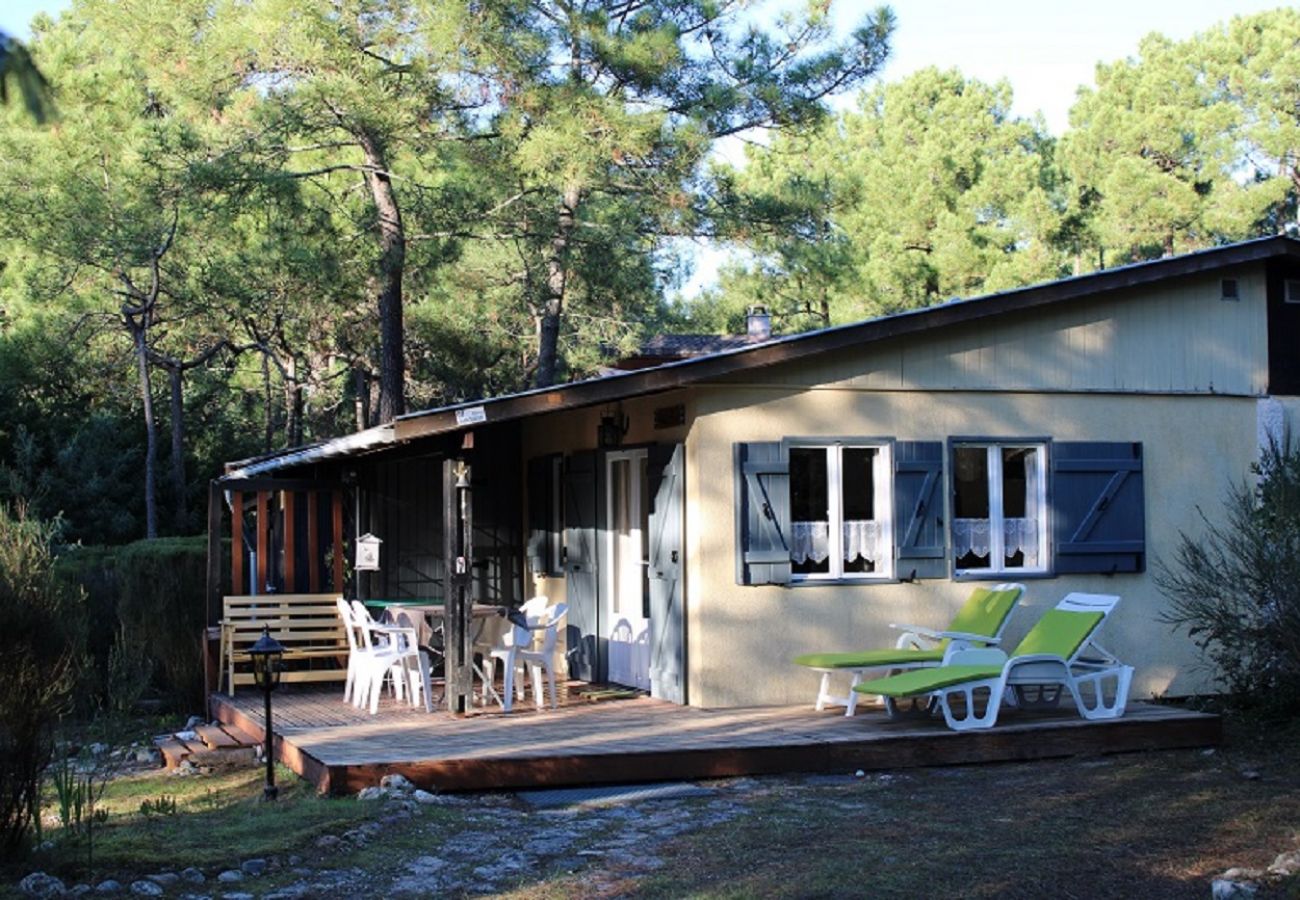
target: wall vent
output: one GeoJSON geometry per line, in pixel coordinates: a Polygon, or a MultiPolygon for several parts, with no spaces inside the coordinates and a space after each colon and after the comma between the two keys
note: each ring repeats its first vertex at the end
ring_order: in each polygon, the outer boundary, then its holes
{"type": "Polygon", "coordinates": [[[1285,279],[1283,294],[1285,303],[1292,304],[1300,304],[1300,279],[1285,279]]]}
{"type": "Polygon", "coordinates": [[[1223,279],[1221,283],[1221,299],[1224,301],[1240,301],[1239,287],[1237,279],[1223,279]]]}

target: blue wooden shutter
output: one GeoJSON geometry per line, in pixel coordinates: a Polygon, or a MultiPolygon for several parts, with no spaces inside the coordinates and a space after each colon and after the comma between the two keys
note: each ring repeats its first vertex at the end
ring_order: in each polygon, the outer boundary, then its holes
{"type": "Polygon", "coordinates": [[[1054,512],[1055,570],[1058,574],[1142,572],[1145,566],[1143,465],[1141,442],[1056,442],[1051,445],[1052,467],[1050,502],[1054,512]]]}
{"type": "Polygon", "coordinates": [[[570,675],[580,680],[595,681],[602,678],[598,617],[597,529],[598,457],[594,451],[581,451],[568,456],[564,473],[565,557],[566,599],[568,610],[566,621],[566,644],[570,675]]]}
{"type": "Polygon", "coordinates": [[[649,449],[647,474],[652,505],[649,514],[649,547],[648,574],[650,601],[650,666],[651,696],[680,704],[686,703],[685,680],[685,647],[683,571],[684,475],[684,445],[679,444],[656,444],[649,449]]]}
{"type": "Polygon", "coordinates": [[[734,469],[736,508],[737,582],[741,584],[785,584],[790,582],[791,566],[788,536],[790,532],[789,468],[787,452],[780,441],[734,444],[734,469]]]}
{"type": "Polygon", "coordinates": [[[527,465],[527,493],[529,530],[527,544],[528,567],[533,575],[554,574],[549,571],[549,552],[553,489],[552,484],[553,465],[551,456],[543,456],[530,459],[527,465]]]}
{"type": "Polygon", "coordinates": [[[896,574],[899,579],[946,577],[948,571],[945,542],[943,495],[941,489],[944,450],[942,442],[921,442],[899,441],[894,444],[894,485],[896,574]]]}

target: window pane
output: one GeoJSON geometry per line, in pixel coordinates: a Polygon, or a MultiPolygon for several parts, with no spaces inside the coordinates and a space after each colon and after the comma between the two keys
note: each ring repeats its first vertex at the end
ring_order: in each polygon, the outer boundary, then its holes
{"type": "Polygon", "coordinates": [[[790,481],[792,528],[791,546],[792,572],[798,574],[828,573],[830,569],[829,550],[829,506],[827,450],[823,448],[792,448],[790,452],[790,481]]]}
{"type": "Polygon", "coordinates": [[[953,536],[957,568],[986,568],[990,566],[990,525],[989,482],[987,449],[983,447],[956,447],[953,454],[954,510],[953,536]]]}
{"type": "Polygon", "coordinates": [[[1007,447],[1001,449],[1003,482],[1002,486],[1003,502],[1004,564],[1008,567],[1038,566],[1038,449],[1030,447],[1007,447]]]}
{"type": "Polygon", "coordinates": [[[845,573],[864,573],[876,571],[878,565],[884,562],[881,546],[882,539],[875,513],[875,491],[874,476],[876,459],[879,452],[878,448],[843,448],[842,453],[842,488],[844,568],[845,573]]]}

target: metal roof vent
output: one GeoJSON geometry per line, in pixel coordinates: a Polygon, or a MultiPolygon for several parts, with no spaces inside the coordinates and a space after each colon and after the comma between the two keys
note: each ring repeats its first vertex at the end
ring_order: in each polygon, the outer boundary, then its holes
{"type": "Polygon", "coordinates": [[[757,341],[765,341],[771,339],[771,316],[765,306],[753,306],[748,309],[746,318],[747,322],[747,335],[750,340],[757,341]]]}

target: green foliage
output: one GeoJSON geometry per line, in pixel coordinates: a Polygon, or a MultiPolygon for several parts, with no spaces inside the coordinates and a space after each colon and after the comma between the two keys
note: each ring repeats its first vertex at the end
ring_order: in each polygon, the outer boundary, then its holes
{"type": "Polygon", "coordinates": [[[1300,700],[1300,446],[1271,444],[1255,469],[1256,485],[1237,485],[1230,490],[1223,521],[1204,520],[1202,534],[1182,534],[1172,563],[1157,566],[1156,581],[1171,602],[1162,619],[1186,630],[1212,666],[1232,702],[1271,714],[1294,715],[1300,700]]]}
{"type": "Polygon", "coordinates": [[[0,855],[20,851],[33,818],[39,814],[39,785],[53,751],[53,728],[59,717],[69,710],[86,627],[79,592],[54,575],[51,547],[54,527],[26,517],[21,507],[16,513],[0,505],[0,619],[4,624],[0,631],[0,707],[0,855]]]}
{"type": "Polygon", "coordinates": [[[178,810],[177,799],[174,795],[160,794],[157,798],[151,799],[147,798],[140,803],[140,812],[143,817],[158,816],[175,816],[178,810]]]}
{"type": "Polygon", "coordinates": [[[729,208],[728,226],[758,254],[758,264],[734,266],[723,274],[723,291],[745,298],[736,307],[762,302],[774,311],[783,330],[795,331],[835,324],[1058,277],[1064,260],[1052,241],[1061,221],[1051,164],[1052,148],[1041,123],[1012,117],[1010,87],[984,84],[955,72],[929,69],[863,94],[856,109],[810,133],[778,137],[767,147],[751,148],[744,170],[720,170],[717,175],[729,208]]]}
{"type": "Polygon", "coordinates": [[[183,712],[200,708],[204,696],[202,632],[206,624],[206,539],[202,536],[139,541],[119,547],[68,547],[57,563],[62,580],[82,587],[96,628],[91,631],[90,654],[97,676],[87,688],[105,707],[127,713],[144,694],[159,697],[171,708],[183,712]]]}

